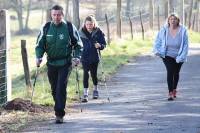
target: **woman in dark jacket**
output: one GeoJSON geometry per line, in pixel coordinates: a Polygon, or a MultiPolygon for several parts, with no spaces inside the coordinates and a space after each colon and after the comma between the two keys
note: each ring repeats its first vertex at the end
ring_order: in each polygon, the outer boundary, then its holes
{"type": "Polygon", "coordinates": [[[83,98],[82,102],[88,102],[88,94],[89,88],[88,90],[89,84],[88,86],[89,76],[89,72],[90,72],[92,79],[94,87],[93,92],[93,99],[98,99],[99,95],[98,90],[98,81],[97,74],[98,64],[100,60],[100,50],[102,50],[105,48],[106,44],[105,37],[104,39],[104,34],[97,26],[97,24],[95,18],[92,16],[87,16],[85,19],[83,27],[80,30],[80,36],[83,43],[83,51],[81,60],[83,68],[83,81],[84,91],[83,98]]]}

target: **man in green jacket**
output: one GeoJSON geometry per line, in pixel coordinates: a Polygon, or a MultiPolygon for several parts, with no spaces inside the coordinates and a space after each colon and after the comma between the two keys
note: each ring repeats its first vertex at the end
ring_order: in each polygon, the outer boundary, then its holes
{"type": "Polygon", "coordinates": [[[80,39],[80,37],[77,30],[74,25],[69,22],[65,22],[63,19],[64,14],[63,13],[63,9],[60,5],[56,5],[52,7],[51,12],[52,21],[47,23],[43,26],[42,27],[37,39],[37,45],[35,49],[36,55],[36,64],[38,68],[42,62],[42,58],[45,52],[47,55],[47,61],[48,73],[47,71],[49,81],[51,86],[53,99],[55,103],[54,109],[55,111],[56,119],[56,123],[63,123],[63,118],[65,114],[65,110],[64,112],[66,101],[66,91],[68,79],[70,73],[72,68],[72,64],[77,65],[79,64],[79,60],[81,53],[82,47],[82,43],[80,39]]]}

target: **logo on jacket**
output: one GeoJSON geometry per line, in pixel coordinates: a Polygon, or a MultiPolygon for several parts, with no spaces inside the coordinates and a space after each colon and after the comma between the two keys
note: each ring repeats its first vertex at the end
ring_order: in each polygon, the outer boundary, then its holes
{"type": "Polygon", "coordinates": [[[60,34],[59,37],[60,40],[63,40],[64,38],[64,34],[60,34]]]}

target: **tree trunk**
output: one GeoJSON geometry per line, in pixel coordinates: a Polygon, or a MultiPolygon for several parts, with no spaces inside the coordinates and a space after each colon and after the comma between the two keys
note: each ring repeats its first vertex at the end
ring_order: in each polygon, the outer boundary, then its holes
{"type": "Polygon", "coordinates": [[[149,20],[150,28],[153,29],[153,25],[154,15],[154,4],[153,6],[154,0],[149,0],[149,11],[150,15],[149,18],[150,16],[149,20]]]}
{"type": "Polygon", "coordinates": [[[158,19],[157,18],[158,24],[158,32],[160,29],[160,13],[159,9],[160,10],[158,5],[157,11],[157,15],[158,19]]]}
{"type": "Polygon", "coordinates": [[[180,12],[180,19],[182,20],[180,20],[183,25],[185,25],[184,21],[185,23],[184,17],[185,19],[184,14],[185,14],[184,11],[184,0],[181,0],[181,4],[179,5],[181,5],[180,12]]]}
{"type": "Polygon", "coordinates": [[[121,37],[121,0],[117,0],[117,35],[120,39],[121,37]]]}
{"type": "Polygon", "coordinates": [[[69,0],[65,0],[65,20],[68,20],[69,12],[68,14],[69,10],[69,0]]]}
{"type": "Polygon", "coordinates": [[[165,19],[167,19],[168,15],[168,7],[169,9],[168,4],[168,0],[165,0],[165,19]]]}
{"type": "Polygon", "coordinates": [[[27,30],[28,29],[28,25],[30,12],[32,0],[29,0],[28,2],[27,11],[27,15],[25,23],[25,29],[27,30]]]}
{"type": "Polygon", "coordinates": [[[102,9],[101,0],[96,0],[96,9],[95,14],[97,15],[95,15],[97,20],[100,20],[102,17],[102,9]]]}
{"type": "Polygon", "coordinates": [[[79,10],[79,0],[73,0],[73,24],[77,27],[75,28],[79,29],[80,25],[79,10]]]}
{"type": "Polygon", "coordinates": [[[14,0],[10,1],[11,6],[16,12],[18,17],[19,31],[23,31],[24,28],[23,25],[24,27],[23,22],[23,16],[22,18],[23,14],[23,5],[22,0],[14,0]]]}
{"type": "Polygon", "coordinates": [[[188,18],[188,26],[190,30],[191,27],[191,20],[192,16],[193,4],[193,0],[191,0],[190,5],[189,13],[188,18]]]}
{"type": "Polygon", "coordinates": [[[197,1],[197,10],[196,23],[196,31],[199,32],[199,11],[200,5],[200,1],[197,1]]]}
{"type": "Polygon", "coordinates": [[[168,13],[170,14],[174,12],[175,12],[175,1],[173,0],[168,0],[168,13]]]}
{"type": "Polygon", "coordinates": [[[127,0],[126,3],[126,16],[129,17],[130,15],[130,10],[131,4],[131,0],[127,0]]]}

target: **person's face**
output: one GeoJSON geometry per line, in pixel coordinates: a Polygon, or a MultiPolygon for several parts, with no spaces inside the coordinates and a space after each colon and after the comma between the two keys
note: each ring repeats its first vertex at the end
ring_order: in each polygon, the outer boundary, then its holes
{"type": "Polygon", "coordinates": [[[85,24],[85,26],[88,32],[92,32],[94,27],[94,22],[90,21],[86,21],[85,24]]]}
{"type": "Polygon", "coordinates": [[[175,16],[171,16],[169,19],[169,25],[174,27],[178,26],[178,20],[175,16]]]}
{"type": "Polygon", "coordinates": [[[63,16],[62,11],[60,10],[51,10],[51,16],[54,23],[54,24],[59,25],[57,24],[61,23],[63,16]]]}

